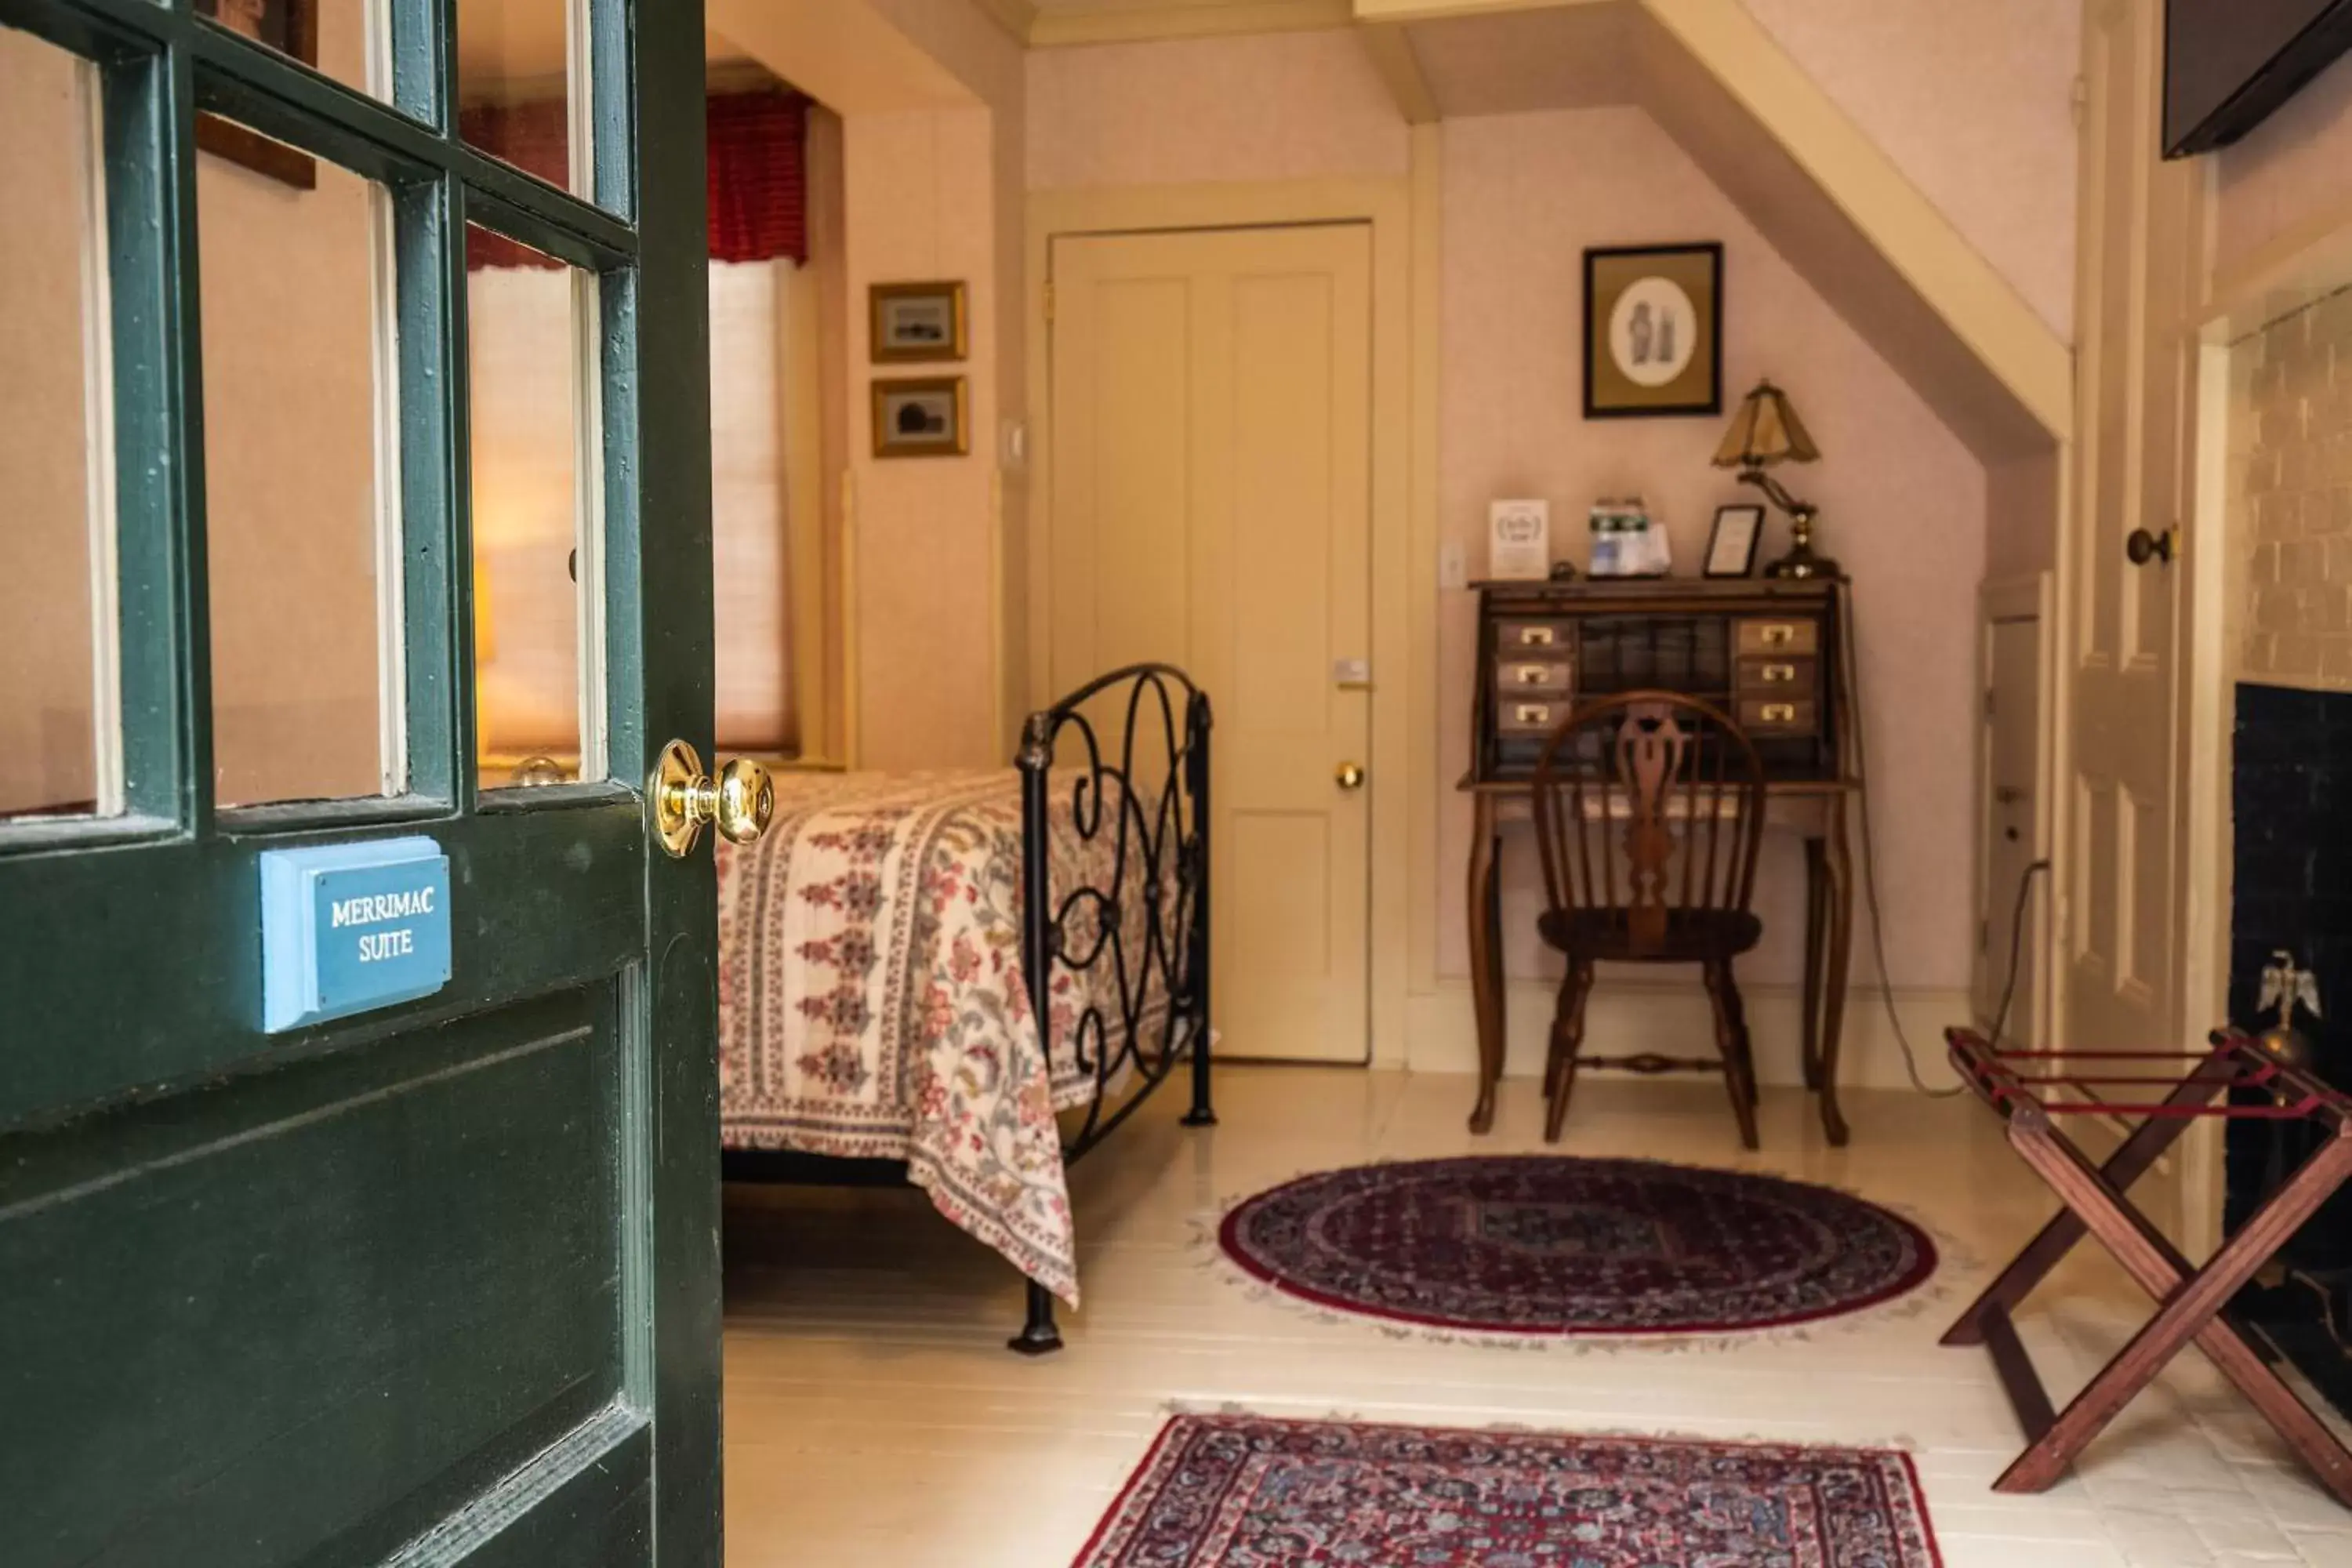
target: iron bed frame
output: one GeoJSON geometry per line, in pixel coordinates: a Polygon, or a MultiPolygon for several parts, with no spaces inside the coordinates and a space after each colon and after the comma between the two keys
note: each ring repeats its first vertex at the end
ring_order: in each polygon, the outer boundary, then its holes
{"type": "MultiPolygon", "coordinates": [[[[1051,999],[1056,973],[1092,974],[1108,963],[1116,980],[1114,1018],[1094,999],[1070,1020],[1067,1043],[1094,1088],[1080,1119],[1063,1131],[1066,1168],[1105,1141],[1187,1059],[1192,1095],[1182,1126],[1213,1127],[1210,1009],[1210,702],[1184,671],[1171,665],[1142,662],[1107,673],[1025,720],[1016,757],[1022,795],[1022,975],[1042,1031],[1052,1032],[1051,999]],[[1052,860],[1052,819],[1057,790],[1082,841],[1114,834],[1109,871],[1097,881],[1066,885],[1052,860]],[[1130,952],[1123,910],[1137,899],[1145,911],[1139,952],[1130,952]],[[1117,757],[1108,757],[1090,707],[1118,720],[1117,757]],[[1167,773],[1148,790],[1136,788],[1139,764],[1155,768],[1162,755],[1167,773]],[[1159,754],[1138,759],[1138,739],[1158,742],[1159,754]],[[1076,738],[1072,758],[1059,755],[1066,733],[1076,738]],[[1127,1088],[1116,1107],[1108,1105],[1113,1085],[1127,1088]],[[1168,1000],[1155,1019],[1154,989],[1168,1000]]],[[[905,1162],[845,1159],[795,1152],[721,1149],[724,1180],[839,1186],[907,1185],[905,1162]]],[[[1039,1356],[1062,1348],[1052,1292],[1030,1279],[1024,1328],[1007,1342],[1015,1352],[1039,1356]]]]}

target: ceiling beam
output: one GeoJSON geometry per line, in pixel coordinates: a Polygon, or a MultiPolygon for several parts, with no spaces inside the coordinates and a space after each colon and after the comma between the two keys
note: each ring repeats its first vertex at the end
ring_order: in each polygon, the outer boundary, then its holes
{"type": "Polygon", "coordinates": [[[1034,48],[1343,28],[1355,23],[1351,0],[1219,0],[1215,3],[1119,5],[1054,6],[1038,10],[1026,39],[1034,48]]]}
{"type": "Polygon", "coordinates": [[[1740,0],[1643,0],[1644,8],[1796,163],[2042,428],[2062,440],[2073,432],[2074,368],[2073,351],[2011,284],[1759,24],[1740,0]]]}
{"type": "Polygon", "coordinates": [[[1613,0],[1352,0],[1356,20],[1365,23],[1401,23],[1431,21],[1507,12],[1557,8],[1569,5],[1613,3],[1613,0]]]}

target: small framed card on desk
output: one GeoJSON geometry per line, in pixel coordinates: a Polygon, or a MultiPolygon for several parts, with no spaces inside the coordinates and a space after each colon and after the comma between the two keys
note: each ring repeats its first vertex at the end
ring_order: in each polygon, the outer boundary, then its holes
{"type": "Polygon", "coordinates": [[[1710,543],[1704,568],[1704,576],[1712,579],[1745,578],[1751,576],[1764,521],[1764,507],[1752,504],[1729,504],[1718,508],[1715,517],[1710,543]]]}
{"type": "Polygon", "coordinates": [[[1491,502],[1488,578],[1498,581],[1544,581],[1550,571],[1549,502],[1542,500],[1507,500],[1491,502]]]}

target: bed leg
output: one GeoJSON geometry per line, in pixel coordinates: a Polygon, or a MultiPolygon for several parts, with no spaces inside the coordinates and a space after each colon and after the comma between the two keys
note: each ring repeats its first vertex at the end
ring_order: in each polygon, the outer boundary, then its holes
{"type": "Polygon", "coordinates": [[[1023,1355],[1039,1357],[1063,1349],[1063,1341],[1055,1321],[1055,1302],[1052,1292],[1033,1280],[1027,1282],[1027,1320],[1021,1332],[1008,1342],[1008,1348],[1023,1355]]]}
{"type": "Polygon", "coordinates": [[[1181,1121],[1187,1129],[1216,1126],[1218,1120],[1212,1104],[1211,1083],[1210,1031],[1203,1026],[1195,1033],[1192,1045],[1192,1105],[1181,1121]]]}

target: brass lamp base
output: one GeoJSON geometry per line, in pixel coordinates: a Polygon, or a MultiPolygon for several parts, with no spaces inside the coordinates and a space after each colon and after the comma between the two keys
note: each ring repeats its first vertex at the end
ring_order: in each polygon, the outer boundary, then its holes
{"type": "Polygon", "coordinates": [[[1811,545],[1811,526],[1814,515],[1811,509],[1801,507],[1791,510],[1792,536],[1791,548],[1786,555],[1768,565],[1764,574],[1768,579],[1801,581],[1810,580],[1842,580],[1844,574],[1836,562],[1815,553],[1811,545]]]}

